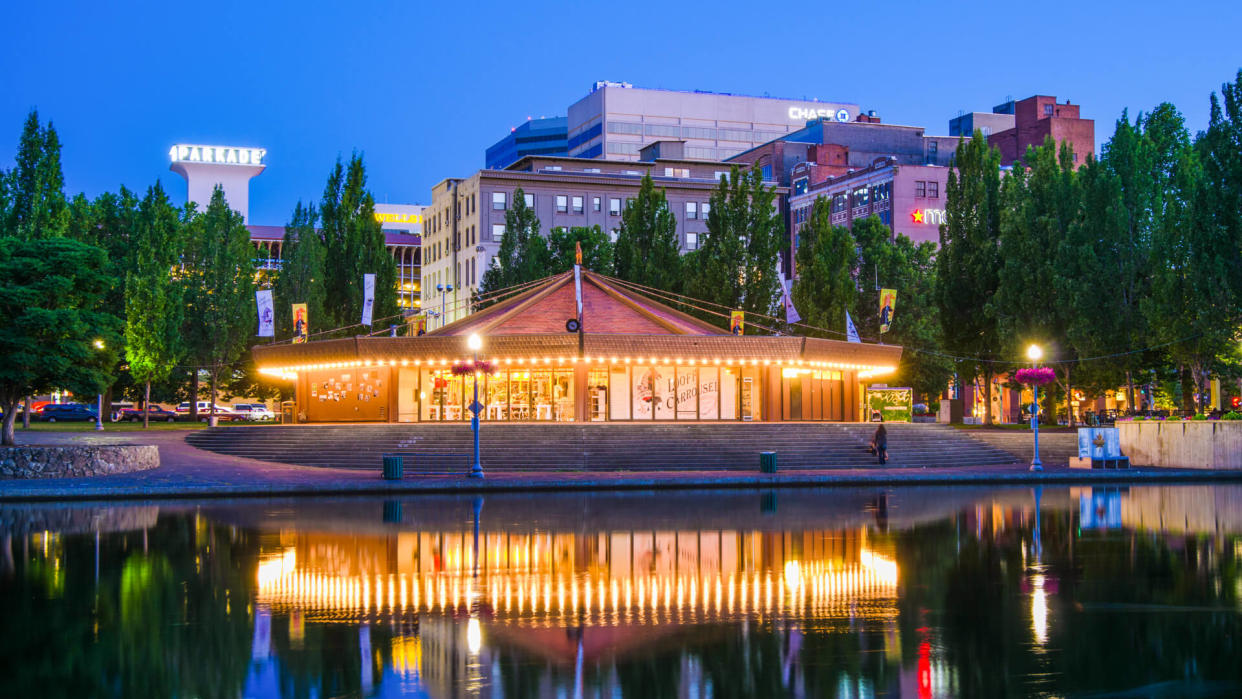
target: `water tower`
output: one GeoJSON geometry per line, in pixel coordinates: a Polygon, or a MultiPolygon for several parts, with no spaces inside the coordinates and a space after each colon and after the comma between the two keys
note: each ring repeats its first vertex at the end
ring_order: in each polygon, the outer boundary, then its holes
{"type": "Polygon", "coordinates": [[[210,201],[214,187],[220,185],[223,189],[226,200],[230,207],[241,214],[248,224],[249,180],[261,173],[265,168],[264,159],[267,151],[262,148],[177,144],[170,148],[171,170],[183,176],[187,180],[188,200],[194,202],[200,211],[205,210],[210,201]]]}

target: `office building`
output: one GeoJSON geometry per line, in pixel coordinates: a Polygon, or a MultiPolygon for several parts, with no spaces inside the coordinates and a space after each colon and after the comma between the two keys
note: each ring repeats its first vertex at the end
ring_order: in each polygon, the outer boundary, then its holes
{"type": "Polygon", "coordinates": [[[567,155],[567,127],[568,121],[566,117],[530,119],[512,130],[509,134],[487,149],[485,156],[485,167],[489,169],[502,169],[523,157],[529,155],[567,155]]]}
{"type": "MultiPolygon", "coordinates": [[[[710,197],[720,177],[730,170],[729,164],[687,158],[688,145],[680,141],[655,141],[640,153],[641,160],[588,159],[557,156],[527,156],[503,170],[481,170],[466,178],[449,178],[435,185],[424,219],[422,282],[423,307],[428,316],[428,329],[438,328],[471,313],[470,301],[499,247],[505,227],[505,214],[513,205],[516,189],[523,189],[525,204],[535,210],[544,236],[555,227],[598,226],[615,239],[621,226],[621,215],[627,201],[637,195],[642,177],[649,173],[666,196],[677,223],[677,235],[682,251],[697,249],[706,230],[710,197]]],[[[786,189],[778,187],[777,207],[783,207],[786,189]]]]}
{"type": "Polygon", "coordinates": [[[685,141],[687,157],[705,160],[724,160],[738,153],[802,128],[808,119],[824,118],[844,122],[854,121],[860,112],[856,104],[805,99],[771,98],[702,91],[683,91],[634,87],[630,83],[596,82],[590,93],[568,108],[568,154],[573,157],[618,160],[639,160],[639,150],[656,139],[685,141]]]}

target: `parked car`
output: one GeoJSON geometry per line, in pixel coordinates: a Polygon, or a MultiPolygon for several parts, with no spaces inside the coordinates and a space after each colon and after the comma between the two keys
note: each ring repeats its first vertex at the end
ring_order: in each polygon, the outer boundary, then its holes
{"type": "Polygon", "coordinates": [[[240,415],[249,420],[262,421],[269,421],[275,418],[274,413],[263,404],[259,403],[244,403],[231,405],[232,410],[240,415]]]}
{"type": "MultiPolygon", "coordinates": [[[[156,421],[175,422],[178,417],[177,413],[152,404],[149,408],[149,421],[156,421]]],[[[121,409],[119,415],[119,420],[133,422],[141,422],[143,419],[143,409],[130,407],[121,409]]]]}
{"type": "MultiPolygon", "coordinates": [[[[233,411],[227,407],[216,404],[214,408],[214,412],[218,422],[226,422],[244,419],[242,415],[233,411]]],[[[208,422],[213,411],[211,401],[198,401],[197,406],[198,422],[208,422]]],[[[190,402],[182,402],[177,406],[176,411],[177,414],[184,417],[190,415],[190,402]]]]}
{"type": "Polygon", "coordinates": [[[47,422],[70,421],[96,421],[96,410],[77,403],[66,403],[64,404],[49,404],[43,407],[34,417],[39,420],[47,422]]]}

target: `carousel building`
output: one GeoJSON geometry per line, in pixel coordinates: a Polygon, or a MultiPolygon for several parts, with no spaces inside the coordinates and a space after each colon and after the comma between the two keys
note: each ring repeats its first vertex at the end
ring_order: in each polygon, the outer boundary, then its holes
{"type": "Polygon", "coordinates": [[[432,332],[413,337],[362,337],[255,346],[253,353],[261,372],[294,381],[298,421],[312,422],[461,422],[470,420],[476,380],[482,421],[565,422],[859,421],[864,382],[896,370],[901,347],[781,335],[737,335],[634,292],[612,279],[587,271],[569,271],[432,332]],[[467,346],[470,336],[479,336],[481,347],[476,352],[467,346]]]}

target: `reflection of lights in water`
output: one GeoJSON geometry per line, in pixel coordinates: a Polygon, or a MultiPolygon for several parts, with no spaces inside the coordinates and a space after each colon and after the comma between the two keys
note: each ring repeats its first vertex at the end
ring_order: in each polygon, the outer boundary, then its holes
{"type": "Polygon", "coordinates": [[[1040,573],[1036,573],[1032,578],[1031,612],[1032,616],[1032,629],[1036,643],[1043,647],[1047,641],[1047,599],[1044,582],[1046,578],[1040,573]]]}
{"type": "Polygon", "coordinates": [[[794,560],[790,560],[785,563],[784,568],[785,585],[792,591],[798,590],[802,584],[802,576],[800,567],[798,561],[794,560]]]}
{"type": "Polygon", "coordinates": [[[421,660],[421,644],[420,639],[416,634],[406,636],[397,636],[391,639],[391,651],[393,668],[396,673],[407,676],[416,675],[419,671],[421,660]]]}
{"type": "Polygon", "coordinates": [[[467,625],[467,645],[470,653],[475,654],[479,653],[482,645],[482,637],[480,624],[478,618],[469,618],[467,625]]]}

